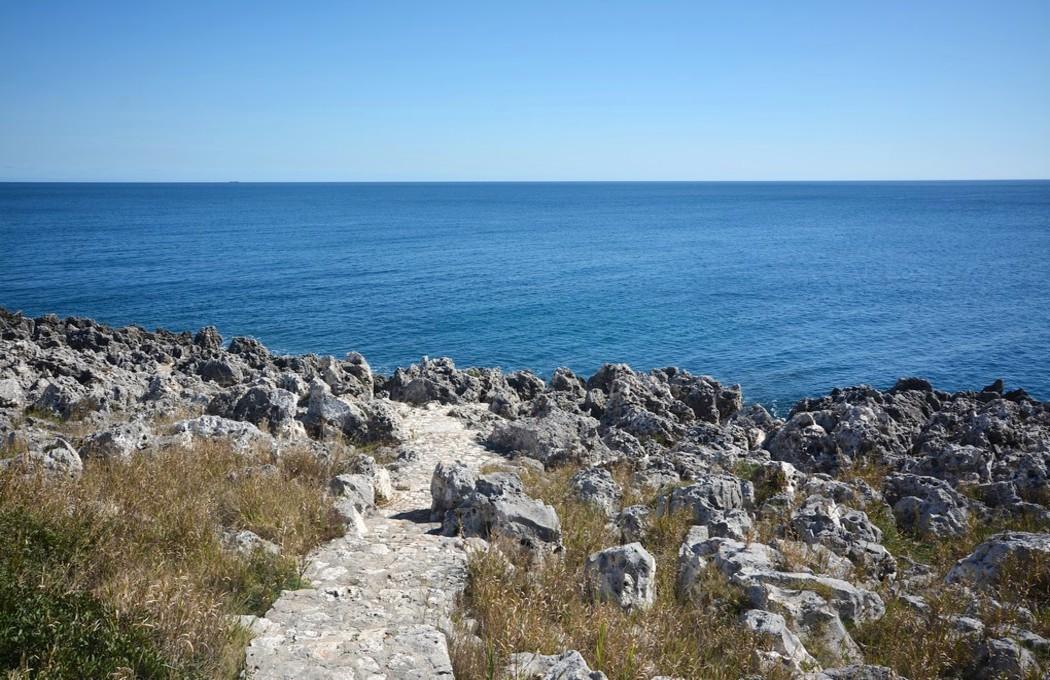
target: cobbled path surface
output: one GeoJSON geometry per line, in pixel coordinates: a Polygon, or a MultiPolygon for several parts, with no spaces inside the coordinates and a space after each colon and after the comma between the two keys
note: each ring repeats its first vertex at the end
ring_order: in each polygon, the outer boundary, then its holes
{"type": "Polygon", "coordinates": [[[476,468],[499,459],[480,445],[475,432],[466,428],[462,420],[447,415],[447,407],[413,407],[397,403],[410,439],[404,445],[419,455],[392,474],[395,490],[393,501],[364,518],[367,531],[361,536],[348,535],[324,545],[309,555],[305,576],[311,588],[284,592],[265,616],[254,623],[256,634],[247,651],[246,676],[258,680],[310,680],[317,679],[370,680],[428,680],[453,677],[445,634],[455,600],[466,583],[466,544],[462,539],[437,536],[438,523],[429,522],[431,474],[438,462],[458,461],[476,468]]]}

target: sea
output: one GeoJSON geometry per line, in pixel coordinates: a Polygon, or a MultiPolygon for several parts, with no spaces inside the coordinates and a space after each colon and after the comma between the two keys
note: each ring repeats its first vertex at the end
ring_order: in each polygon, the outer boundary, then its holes
{"type": "Polygon", "coordinates": [[[458,365],[529,369],[546,376],[559,365],[587,375],[606,362],[626,362],[638,370],[673,365],[743,386],[745,398],[784,413],[797,398],[860,383],[888,388],[900,376],[923,376],[942,389],[978,389],[998,377],[1043,399],[1050,398],[1050,181],[975,181],[971,182],[575,183],[205,183],[200,184],[0,183],[0,306],[34,315],[88,316],[107,323],[184,330],[214,324],[226,338],[249,334],[279,353],[364,354],[377,371],[388,372],[426,356],[450,356],[458,365]]]}

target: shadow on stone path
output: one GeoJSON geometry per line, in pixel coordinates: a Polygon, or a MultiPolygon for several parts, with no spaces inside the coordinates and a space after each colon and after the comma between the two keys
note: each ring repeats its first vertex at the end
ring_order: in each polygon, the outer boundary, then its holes
{"type": "Polygon", "coordinates": [[[464,540],[437,535],[438,524],[429,521],[431,475],[438,462],[457,461],[476,467],[499,459],[479,444],[473,431],[466,429],[461,421],[445,414],[446,408],[423,408],[397,404],[411,439],[405,443],[421,455],[394,475],[395,499],[366,519],[367,532],[361,537],[347,536],[334,540],[311,553],[305,576],[312,588],[284,592],[264,618],[255,623],[256,636],[247,650],[246,675],[257,680],[306,680],[310,679],[383,680],[453,678],[445,634],[456,596],[462,591],[466,580],[464,540]]]}

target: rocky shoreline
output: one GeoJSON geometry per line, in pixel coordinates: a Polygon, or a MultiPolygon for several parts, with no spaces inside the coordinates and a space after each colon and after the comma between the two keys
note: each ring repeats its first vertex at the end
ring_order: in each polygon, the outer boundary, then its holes
{"type": "MultiPolygon", "coordinates": [[[[7,474],[36,473],[74,479],[90,461],[117,461],[202,440],[221,440],[243,450],[306,450],[323,459],[335,442],[389,455],[332,484],[353,536],[360,538],[380,496],[412,495],[425,462],[427,520],[460,551],[509,540],[539,560],[558,559],[565,529],[554,507],[530,495],[521,477],[571,467],[574,499],[601,512],[620,539],[586,560],[591,597],[641,615],[654,602],[654,570],[673,569],[679,598],[691,598],[713,573],[744,596],[739,628],[761,642],[753,651],[762,675],[816,678],[895,678],[896,670],[872,664],[855,632],[885,617],[889,604],[936,618],[928,599],[943,594],[962,604],[958,611],[937,622],[968,646],[968,677],[1040,677],[1050,660],[1050,406],[998,381],[978,391],[947,393],[918,378],[902,379],[885,392],[862,385],[799,401],[783,419],[757,405],[745,406],[741,389],[670,367],[641,374],[622,364],[608,364],[587,379],[560,368],[547,381],[529,372],[457,368],[449,359],[427,359],[387,376],[375,374],[364,357],[277,356],[251,337],[224,341],[212,326],[193,333],[110,327],[83,318],[29,317],[0,309],[0,467],[7,474]],[[460,423],[477,449],[470,466],[456,460],[455,447],[419,457],[412,409],[437,410],[460,423]],[[921,541],[963,541],[985,526],[1004,529],[986,535],[945,573],[892,545],[888,531],[921,541]],[[687,516],[689,525],[674,565],[659,564],[645,548],[647,531],[660,517],[687,516]],[[1005,613],[997,594],[1013,587],[1012,577],[1024,580],[1027,601],[1005,613]],[[486,458],[501,462],[498,470],[481,469],[486,458]]],[[[598,678],[579,649],[547,657],[522,648],[512,662],[518,678],[598,678]]],[[[372,668],[375,677],[449,677],[448,652],[427,652],[428,675],[372,668]]],[[[277,673],[257,669],[257,677],[340,677],[331,666],[310,676],[309,652],[277,673]]],[[[445,592],[445,607],[422,638],[429,645],[434,632],[470,637],[485,631],[453,630],[449,609],[458,592],[445,592]]],[[[444,588],[463,588],[462,558],[448,562],[458,575],[444,588]]],[[[271,636],[270,657],[292,638],[271,636]]],[[[398,505],[400,513],[424,509],[398,505]]]]}

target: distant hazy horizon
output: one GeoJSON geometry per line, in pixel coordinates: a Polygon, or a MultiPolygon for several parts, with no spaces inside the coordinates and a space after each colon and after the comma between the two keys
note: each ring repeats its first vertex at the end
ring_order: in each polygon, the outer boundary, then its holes
{"type": "Polygon", "coordinates": [[[0,4],[0,181],[723,181],[1037,179],[1050,177],[1050,4],[1046,0],[813,3],[637,3],[584,1],[576,3],[342,3],[209,3],[193,0],[169,7],[114,1],[0,4]]]}
{"type": "Polygon", "coordinates": [[[0,180],[0,184],[10,185],[15,184],[39,185],[44,184],[112,184],[116,185],[213,184],[334,184],[384,184],[388,185],[411,184],[433,185],[452,184],[895,184],[949,183],[1030,182],[1035,183],[1050,182],[1050,177],[1004,177],[1000,178],[914,178],[892,179],[792,179],[788,180],[770,179],[751,180],[747,179],[722,180],[718,179],[612,179],[592,180],[588,179],[568,180],[526,179],[505,180],[495,179],[476,180],[472,179],[450,180],[412,179],[400,180],[195,180],[136,180],[114,179],[71,180],[58,179],[52,180],[0,180]]]}

